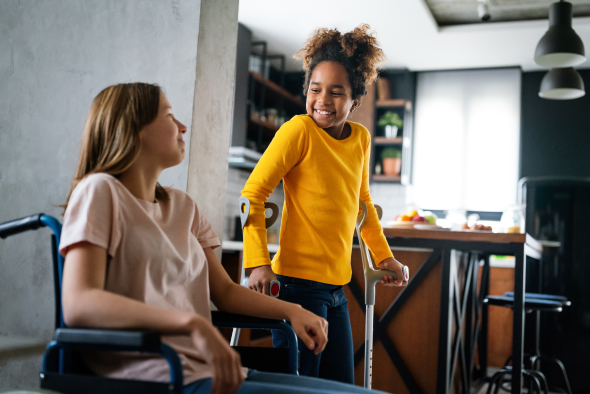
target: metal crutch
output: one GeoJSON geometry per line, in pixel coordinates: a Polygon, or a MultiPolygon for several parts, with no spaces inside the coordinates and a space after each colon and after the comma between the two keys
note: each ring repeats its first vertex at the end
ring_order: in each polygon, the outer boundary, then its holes
{"type": "MultiPolygon", "coordinates": [[[[247,222],[250,210],[250,202],[247,197],[241,196],[238,201],[240,212],[240,216],[242,228],[242,232],[247,222]]],[[[264,202],[265,209],[272,209],[272,214],[269,218],[265,218],[265,226],[267,229],[274,224],[279,214],[279,209],[276,204],[269,202],[264,202]]],[[[274,279],[269,285],[269,294],[273,297],[278,297],[280,287],[280,283],[274,279]]],[[[236,346],[238,345],[241,329],[239,328],[233,328],[232,336],[230,342],[230,346],[236,346]]],[[[243,263],[242,261],[241,272],[241,277],[240,284],[245,287],[248,287],[248,277],[246,277],[243,263]]]]}
{"type": "MultiPolygon", "coordinates": [[[[367,206],[362,200],[359,204],[361,211],[357,218],[356,225],[356,229],[362,261],[365,280],[365,295],[366,313],[365,336],[365,358],[364,381],[364,387],[370,389],[372,385],[372,362],[373,340],[373,328],[375,297],[375,285],[386,275],[390,275],[397,280],[397,272],[386,270],[375,270],[372,265],[370,251],[366,246],[361,236],[361,230],[367,218],[367,206]]],[[[406,265],[403,269],[404,282],[409,280],[409,271],[406,265]]],[[[374,205],[380,220],[382,216],[382,209],[378,205],[374,205]]]]}

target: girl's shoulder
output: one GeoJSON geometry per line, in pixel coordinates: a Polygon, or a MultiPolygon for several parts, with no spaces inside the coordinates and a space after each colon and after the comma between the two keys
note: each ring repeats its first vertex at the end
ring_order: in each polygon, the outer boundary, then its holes
{"type": "Polygon", "coordinates": [[[306,129],[315,125],[314,121],[309,115],[305,114],[306,115],[296,115],[282,125],[281,128],[292,129],[306,129]]]}
{"type": "Polygon", "coordinates": [[[357,131],[362,138],[369,138],[370,140],[370,133],[366,127],[359,123],[352,121],[347,121],[353,129],[357,131]]]}
{"type": "Polygon", "coordinates": [[[357,141],[357,143],[361,144],[365,149],[369,147],[371,139],[371,135],[367,128],[361,124],[356,122],[350,121],[346,122],[352,127],[351,135],[353,139],[357,141]]]}
{"type": "Polygon", "coordinates": [[[76,186],[74,192],[88,191],[95,190],[111,190],[121,184],[119,180],[112,175],[104,173],[96,173],[85,176],[76,186]]]}
{"type": "Polygon", "coordinates": [[[309,137],[311,129],[316,125],[309,115],[295,115],[281,126],[274,137],[284,141],[297,141],[304,144],[309,137]]]}
{"type": "Polygon", "coordinates": [[[164,188],[168,194],[170,199],[175,205],[188,206],[198,209],[196,203],[190,196],[188,193],[180,189],[169,187],[164,187],[164,188]]]}

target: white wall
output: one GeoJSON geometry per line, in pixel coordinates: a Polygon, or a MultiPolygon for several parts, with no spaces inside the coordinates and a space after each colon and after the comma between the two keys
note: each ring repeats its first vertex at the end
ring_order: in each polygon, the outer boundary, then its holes
{"type": "MultiPolygon", "coordinates": [[[[0,5],[0,144],[0,222],[40,212],[61,218],[59,205],[64,203],[75,170],[84,120],[94,96],[106,86],[117,83],[138,81],[157,83],[163,87],[174,108],[176,116],[189,127],[188,140],[190,135],[201,2],[197,0],[146,1],[142,0],[1,0],[0,5]]],[[[53,296],[50,254],[49,230],[43,229],[0,241],[0,335],[19,335],[50,339],[53,329],[53,296]]],[[[39,357],[0,362],[0,390],[38,387],[39,357]]],[[[163,173],[160,183],[186,190],[188,156],[181,165],[163,173]]]]}

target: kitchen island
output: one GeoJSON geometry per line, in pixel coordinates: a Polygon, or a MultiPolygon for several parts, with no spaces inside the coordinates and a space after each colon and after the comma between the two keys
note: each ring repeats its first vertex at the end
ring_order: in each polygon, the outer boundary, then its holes
{"type": "MultiPolygon", "coordinates": [[[[512,352],[516,360],[522,360],[523,353],[524,301],[524,279],[527,259],[539,259],[542,246],[527,234],[502,234],[489,232],[424,230],[384,228],[384,233],[397,259],[409,267],[411,278],[407,288],[396,288],[377,285],[375,312],[375,343],[373,353],[373,388],[395,393],[442,393],[474,391],[483,384],[487,367],[487,337],[488,309],[481,303],[489,290],[489,258],[491,254],[515,256],[514,284],[515,304],[512,329],[514,338],[512,352]]],[[[353,330],[353,340],[355,351],[355,380],[359,385],[363,380],[364,336],[364,279],[359,249],[355,248],[352,254],[353,277],[346,289],[353,330]]],[[[513,393],[520,392],[521,382],[520,363],[516,363],[513,379],[513,393]]]]}

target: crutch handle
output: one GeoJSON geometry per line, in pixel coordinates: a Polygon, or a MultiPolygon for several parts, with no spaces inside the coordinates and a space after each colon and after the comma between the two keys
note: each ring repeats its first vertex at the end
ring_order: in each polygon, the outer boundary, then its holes
{"type": "MultiPolygon", "coordinates": [[[[376,270],[372,267],[370,253],[363,240],[361,234],[361,230],[367,218],[367,205],[362,201],[359,202],[359,207],[361,211],[357,218],[356,227],[365,279],[365,301],[366,305],[375,305],[375,285],[386,275],[391,275],[395,281],[398,279],[397,273],[389,270],[376,270]]],[[[407,266],[403,266],[403,281],[409,281],[409,271],[407,266]]],[[[377,210],[379,217],[382,211],[379,207],[377,210]]]]}

